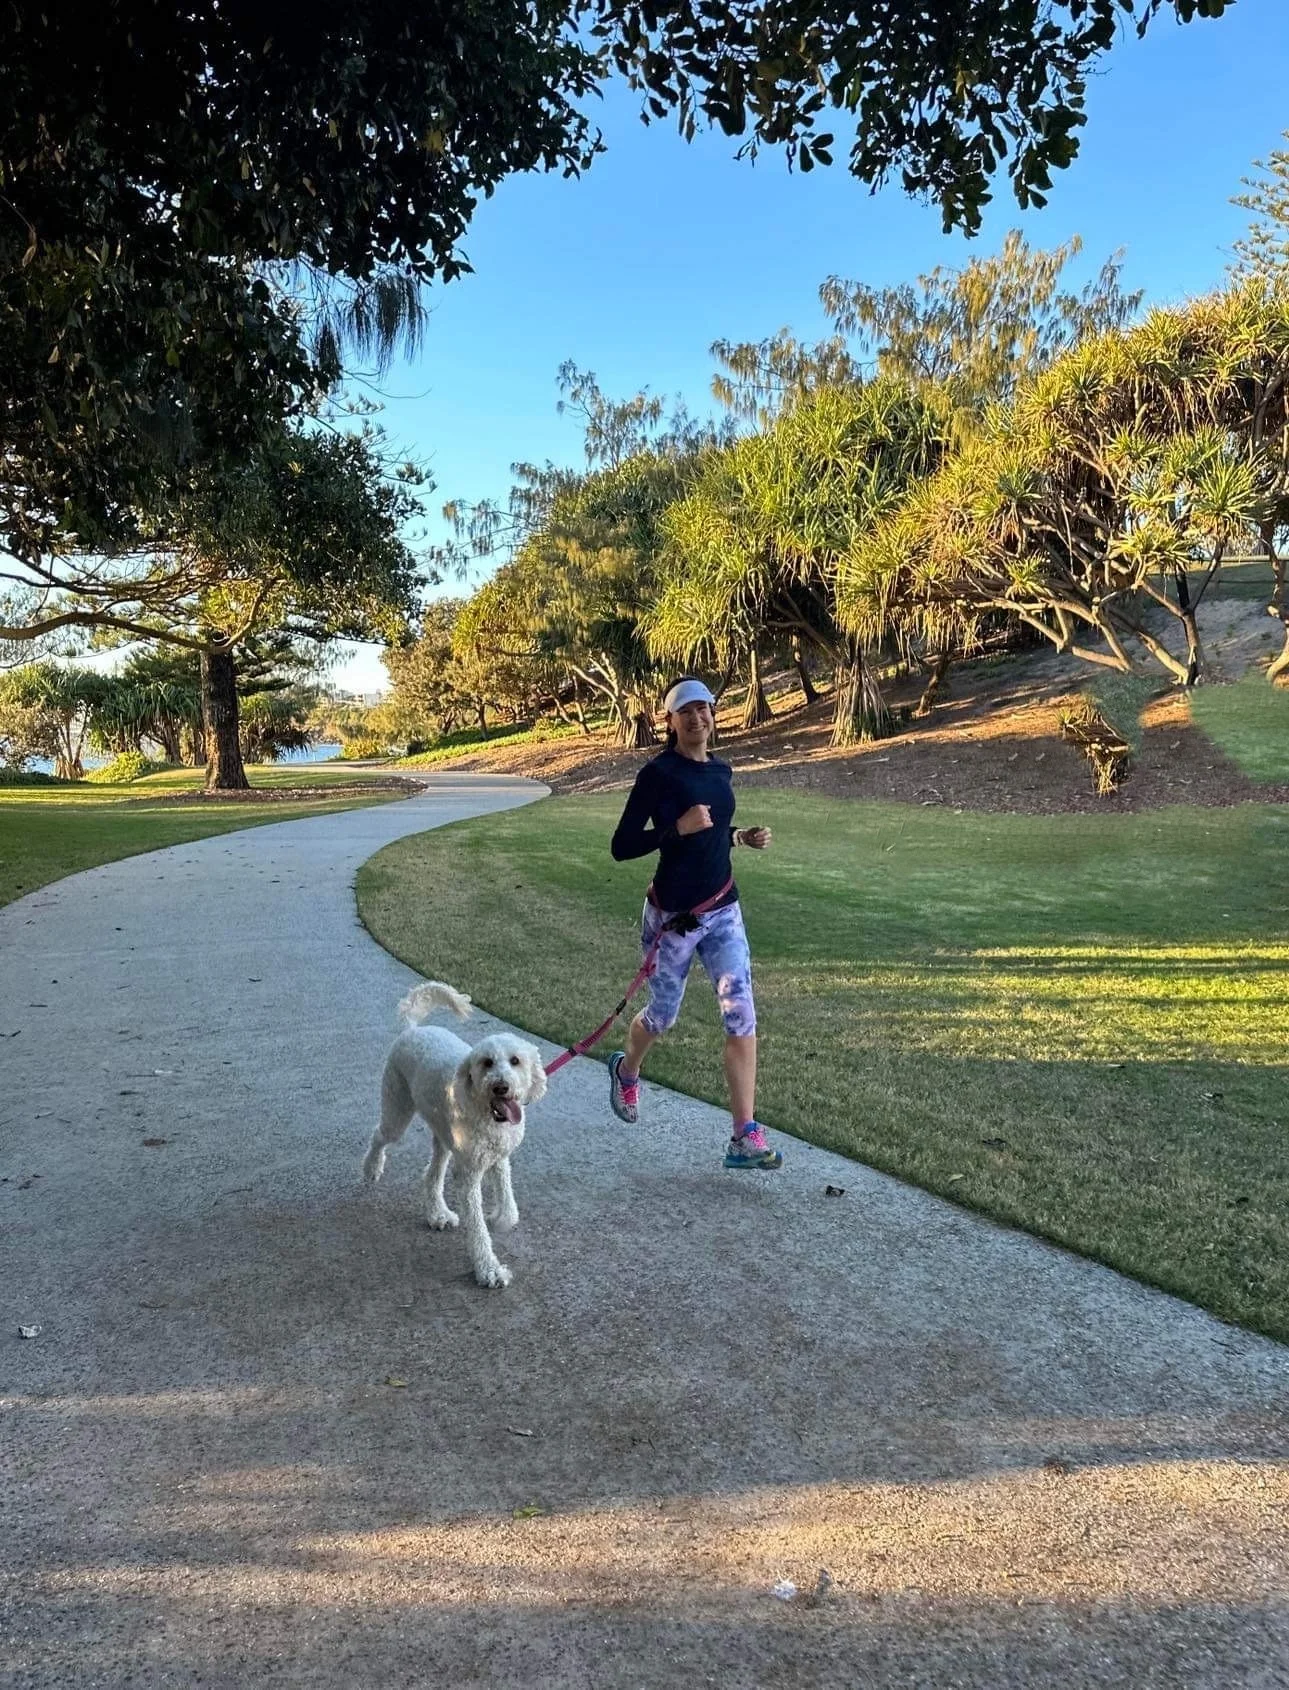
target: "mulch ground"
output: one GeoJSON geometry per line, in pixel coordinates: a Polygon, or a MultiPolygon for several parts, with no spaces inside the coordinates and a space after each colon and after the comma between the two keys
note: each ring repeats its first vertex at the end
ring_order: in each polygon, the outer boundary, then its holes
{"type": "MultiPolygon", "coordinates": [[[[1087,760],[1060,735],[1060,713],[1076,696],[1069,669],[1040,654],[1013,662],[965,667],[951,674],[946,695],[927,720],[908,723],[892,738],[843,749],[830,747],[832,702],[825,696],[806,708],[800,690],[786,676],[771,685],[775,721],[750,731],[735,727],[732,712],[720,712],[717,753],[734,765],[741,789],[758,785],[967,810],[1032,814],[1136,812],[1179,804],[1218,808],[1247,802],[1289,802],[1289,786],[1251,782],[1189,719],[1185,700],[1174,692],[1153,703],[1143,715],[1142,745],[1118,791],[1098,797],[1087,760]]],[[[579,738],[472,753],[450,763],[453,769],[524,774],[543,781],[559,794],[625,788],[651,751],[625,748],[600,738],[579,738]]],[[[912,704],[916,690],[893,688],[888,695],[891,705],[912,704]]]]}

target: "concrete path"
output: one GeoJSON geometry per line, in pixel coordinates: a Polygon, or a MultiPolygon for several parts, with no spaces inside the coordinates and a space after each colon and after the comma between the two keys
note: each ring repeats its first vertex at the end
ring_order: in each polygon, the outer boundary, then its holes
{"type": "Polygon", "coordinates": [[[635,1134],[610,1122],[598,1064],[574,1063],[535,1110],[515,1171],[522,1226],[501,1245],[517,1279],[500,1294],[473,1287],[459,1237],[429,1234],[417,1216],[423,1136],[404,1141],[375,1191],[357,1178],[397,1000],[412,977],[358,925],[350,889],[357,865],[396,836],[540,795],[519,781],[437,776],[418,800],[223,836],[84,873],[0,911],[0,1686],[370,1687],[885,1686],[1280,1686],[1289,1684],[1289,1351],[833,1156],[787,1140],[788,1168],[777,1178],[722,1173],[723,1115],[653,1088],[635,1134]]]}

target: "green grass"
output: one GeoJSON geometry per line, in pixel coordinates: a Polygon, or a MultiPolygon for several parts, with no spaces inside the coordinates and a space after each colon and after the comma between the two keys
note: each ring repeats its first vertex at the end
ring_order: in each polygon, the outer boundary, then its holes
{"type": "Polygon", "coordinates": [[[196,796],[203,780],[200,771],[173,768],[125,785],[56,782],[27,786],[0,786],[0,906],[68,874],[142,852],[244,828],[383,801],[370,794],[344,798],[344,785],[370,772],[316,769],[313,765],[272,765],[248,770],[253,786],[323,785],[336,788],[336,796],[302,800],[201,802],[196,796]],[[193,804],[173,803],[174,794],[192,791],[193,804]]]}
{"type": "Polygon", "coordinates": [[[1251,779],[1264,782],[1289,783],[1289,690],[1272,686],[1261,674],[1251,673],[1235,684],[1197,687],[1188,697],[1192,720],[1251,779]]]}
{"type": "MultiPolygon", "coordinates": [[[[1289,812],[1261,806],[1112,817],[961,815],[760,791],[743,809],[775,828],[773,851],[735,855],[753,947],[762,1043],[761,1118],[1181,1294],[1228,1318],[1289,1339],[1289,1121],[1285,1029],[1289,1022],[1289,812]]],[[[556,799],[398,842],[359,871],[360,910],[377,939],[425,974],[450,980],[507,1020],[562,1042],[585,1034],[610,1008],[637,964],[637,919],[649,862],[615,866],[606,848],[621,796],[556,799]]],[[[650,1077],[720,1103],[719,1022],[707,983],[696,975],[677,1030],[650,1056],[650,1077]]]]}

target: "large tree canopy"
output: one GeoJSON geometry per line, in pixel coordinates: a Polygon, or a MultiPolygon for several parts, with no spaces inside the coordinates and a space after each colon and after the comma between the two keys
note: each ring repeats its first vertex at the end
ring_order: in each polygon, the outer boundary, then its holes
{"type": "Polygon", "coordinates": [[[831,138],[816,129],[829,107],[853,115],[857,132],[850,169],[870,184],[899,167],[906,187],[939,200],[949,224],[975,224],[992,174],[1005,159],[1021,203],[1040,200],[1050,172],[1073,158],[1088,68],[1128,19],[1142,28],[1162,8],[1182,20],[1220,15],[1230,0],[859,0],[490,0],[443,0],[432,6],[376,0],[320,0],[306,11],[282,0],[197,0],[178,8],[143,0],[107,0],[89,9],[13,0],[0,39],[6,186],[12,209],[44,241],[84,226],[83,183],[101,171],[92,221],[119,219],[196,252],[306,260],[333,274],[367,278],[381,262],[450,275],[461,265],[457,245],[478,197],[517,170],[584,167],[597,145],[582,105],[613,65],[644,92],[648,116],[676,109],[688,129],[701,117],[757,145],[784,144],[805,168],[828,159],[831,138]]]}
{"type": "Polygon", "coordinates": [[[803,170],[832,160],[832,111],[854,126],[849,169],[861,180],[875,186],[897,170],[905,190],[939,203],[946,228],[977,229],[993,176],[1004,163],[1020,205],[1043,205],[1053,169],[1066,167],[1077,153],[1077,131],[1083,124],[1087,74],[1127,22],[1143,31],[1160,10],[1184,21],[1220,15],[1232,0],[643,0],[593,0],[597,34],[608,43],[612,59],[646,91],[654,116],[676,106],[687,129],[700,117],[746,139],[745,150],[782,144],[803,170]]]}
{"type": "Polygon", "coordinates": [[[291,410],[293,390],[312,381],[291,324],[304,311],[319,381],[335,376],[338,320],[367,345],[416,317],[416,284],[462,270],[461,240],[479,198],[516,171],[585,168],[600,144],[588,115],[590,98],[616,68],[641,92],[646,116],[717,123],[749,149],[780,144],[803,170],[831,158],[830,110],[854,125],[850,170],[872,185],[898,169],[907,190],[936,199],[949,225],[976,228],[991,179],[1004,160],[1021,203],[1040,202],[1052,171],[1073,158],[1087,72],[1126,17],[1143,26],[1162,7],[1181,19],[1221,13],[1225,0],[862,0],[488,0],[415,5],[395,0],[320,0],[307,11],[279,0],[104,0],[92,7],[11,0],[0,24],[0,541],[27,557],[71,535],[81,544],[111,544],[131,505],[164,494],[166,476],[222,439],[237,451],[254,446],[257,416],[291,410]]]}

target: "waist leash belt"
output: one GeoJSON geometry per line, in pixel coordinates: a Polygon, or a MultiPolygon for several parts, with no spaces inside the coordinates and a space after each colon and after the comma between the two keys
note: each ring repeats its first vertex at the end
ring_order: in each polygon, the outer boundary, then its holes
{"type": "MultiPolygon", "coordinates": [[[[674,913],[661,927],[648,948],[641,966],[629,984],[623,996],[611,1014],[588,1036],[569,1047],[545,1066],[545,1074],[550,1077],[575,1057],[584,1054],[600,1041],[626,1009],[630,1001],[655,970],[657,954],[666,933],[671,932],[682,934],[693,931],[698,925],[698,917],[713,910],[731,890],[734,882],[732,876],[712,897],[696,905],[690,910],[674,913]]],[[[646,895],[655,908],[660,908],[651,882],[646,895]]]]}

